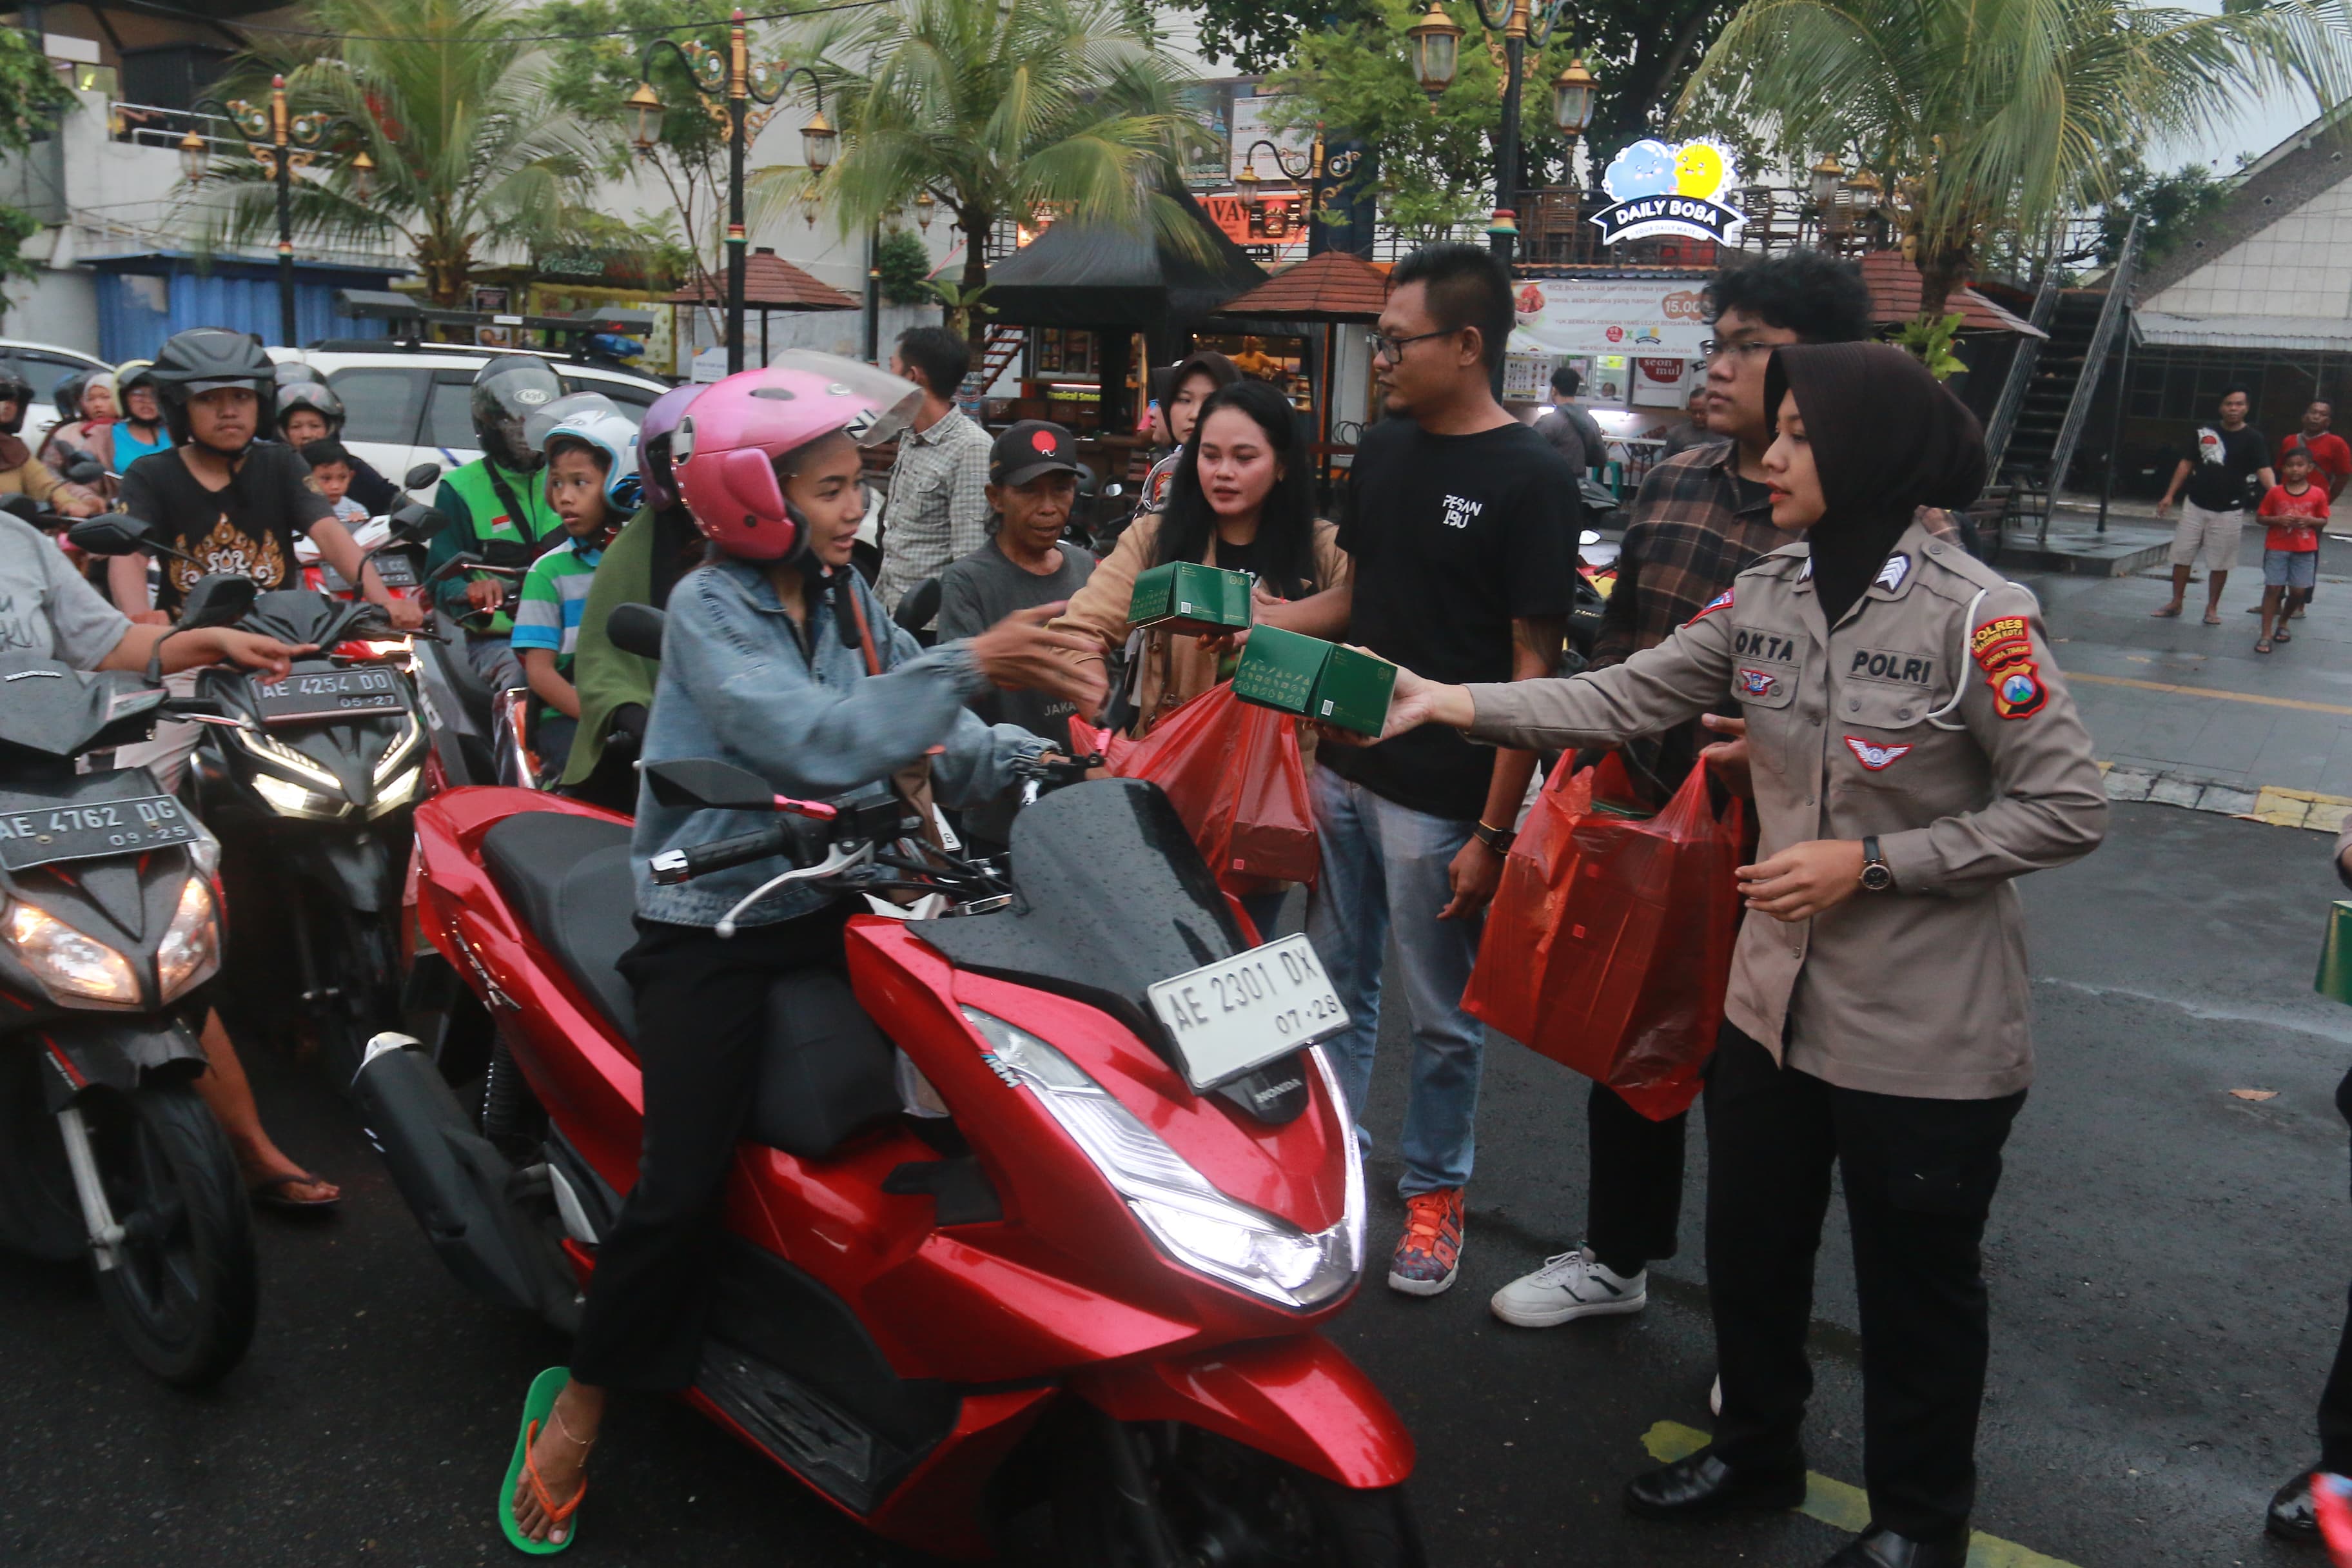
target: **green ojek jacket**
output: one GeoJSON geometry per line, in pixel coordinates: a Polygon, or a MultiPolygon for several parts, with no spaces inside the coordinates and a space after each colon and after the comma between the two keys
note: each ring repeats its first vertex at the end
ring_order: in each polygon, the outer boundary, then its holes
{"type": "MultiPolygon", "coordinates": [[[[497,474],[524,515],[519,519],[509,515],[509,507],[491,478],[489,458],[483,457],[444,476],[436,496],[435,506],[451,524],[431,541],[427,552],[428,572],[462,552],[478,552],[483,545],[501,541],[535,546],[563,528],[561,516],[547,499],[541,473],[520,474],[500,468],[497,474]]],[[[468,577],[449,578],[435,586],[435,603],[453,616],[463,615],[468,577]]],[[[487,634],[504,637],[511,633],[511,618],[502,611],[493,617],[487,634]]],[[[502,579],[510,604],[520,592],[520,582],[502,579]]]]}

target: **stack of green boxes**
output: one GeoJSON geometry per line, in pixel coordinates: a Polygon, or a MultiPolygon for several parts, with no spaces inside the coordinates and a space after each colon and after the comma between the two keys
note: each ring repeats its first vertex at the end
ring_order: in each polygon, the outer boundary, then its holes
{"type": "Polygon", "coordinates": [[[1134,582],[1129,614],[1129,625],[1138,629],[1165,627],[1180,633],[1213,634],[1247,628],[1251,624],[1251,578],[1247,574],[1225,571],[1193,563],[1171,563],[1142,572],[1134,582]]]}
{"type": "Polygon", "coordinates": [[[1377,658],[1311,637],[1262,626],[1253,631],[1233,679],[1234,694],[1244,700],[1361,734],[1378,735],[1385,721],[1397,667],[1377,658]]]}

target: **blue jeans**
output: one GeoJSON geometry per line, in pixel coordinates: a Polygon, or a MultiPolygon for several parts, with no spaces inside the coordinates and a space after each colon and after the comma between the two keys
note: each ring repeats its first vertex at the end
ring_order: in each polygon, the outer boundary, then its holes
{"type": "Polygon", "coordinates": [[[1473,822],[1445,819],[1410,810],[1320,767],[1313,776],[1313,795],[1321,853],[1321,872],[1309,903],[1307,931],[1351,1020],[1349,1028],[1328,1043],[1350,1104],[1358,1110],[1360,1139],[1368,1152],[1371,1137],[1360,1123],[1375,1059],[1384,957],[1391,931],[1396,935],[1403,988],[1414,1027],[1411,1088],[1401,1147],[1406,1167],[1398,1190],[1404,1196],[1467,1184],[1475,1158],[1475,1117],[1483,1066],[1484,1027],[1459,1005],[1476,956],[1481,920],[1438,920],[1451,895],[1447,868],[1472,834],[1473,822]]]}

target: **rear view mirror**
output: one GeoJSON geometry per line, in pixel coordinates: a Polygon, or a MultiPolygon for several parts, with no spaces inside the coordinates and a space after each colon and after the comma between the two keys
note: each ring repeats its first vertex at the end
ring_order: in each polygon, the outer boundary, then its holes
{"type": "Polygon", "coordinates": [[[13,493],[0,498],[0,510],[5,510],[28,521],[41,517],[43,510],[41,505],[27,494],[13,493]]]}
{"type": "Polygon", "coordinates": [[[178,626],[184,628],[230,626],[243,619],[252,609],[259,590],[253,579],[240,574],[213,574],[200,578],[187,592],[178,626]]]}
{"type": "Polygon", "coordinates": [[[433,508],[409,503],[394,509],[390,519],[390,543],[415,543],[427,541],[446,529],[448,521],[444,515],[433,508]]]}
{"type": "Polygon", "coordinates": [[[77,521],[69,527],[67,536],[70,543],[86,553],[103,556],[117,556],[136,553],[147,543],[144,526],[136,520],[124,513],[109,513],[77,521]]]}
{"type": "Polygon", "coordinates": [[[94,457],[84,452],[68,463],[60,476],[69,482],[84,486],[97,484],[104,479],[106,471],[102,464],[94,457]]]}
{"type": "Polygon", "coordinates": [[[606,620],[606,637],[614,647],[623,652],[658,661],[661,657],[667,621],[666,612],[640,603],[625,603],[614,607],[606,620]]]}
{"type": "Polygon", "coordinates": [[[650,764],[644,769],[656,801],[665,806],[751,811],[775,810],[775,791],[760,776],[715,759],[688,759],[650,764]]]}
{"type": "Polygon", "coordinates": [[[408,490],[419,489],[436,482],[440,478],[443,471],[441,464],[431,462],[424,462],[412,467],[404,477],[403,487],[408,490]]]}

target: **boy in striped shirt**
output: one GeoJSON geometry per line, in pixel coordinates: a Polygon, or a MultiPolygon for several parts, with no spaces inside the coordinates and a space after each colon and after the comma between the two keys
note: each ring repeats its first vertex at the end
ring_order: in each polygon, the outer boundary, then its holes
{"type": "Polygon", "coordinates": [[[595,568],[612,537],[625,518],[617,503],[621,491],[635,487],[634,445],[621,447],[591,421],[580,431],[569,419],[547,435],[546,486],[549,501],[562,518],[566,536],[536,559],[524,581],[513,616],[512,650],[520,658],[530,690],[545,704],[538,718],[534,748],[545,775],[561,773],[578,723],[579,699],[571,677],[579,632],[595,568]]]}

